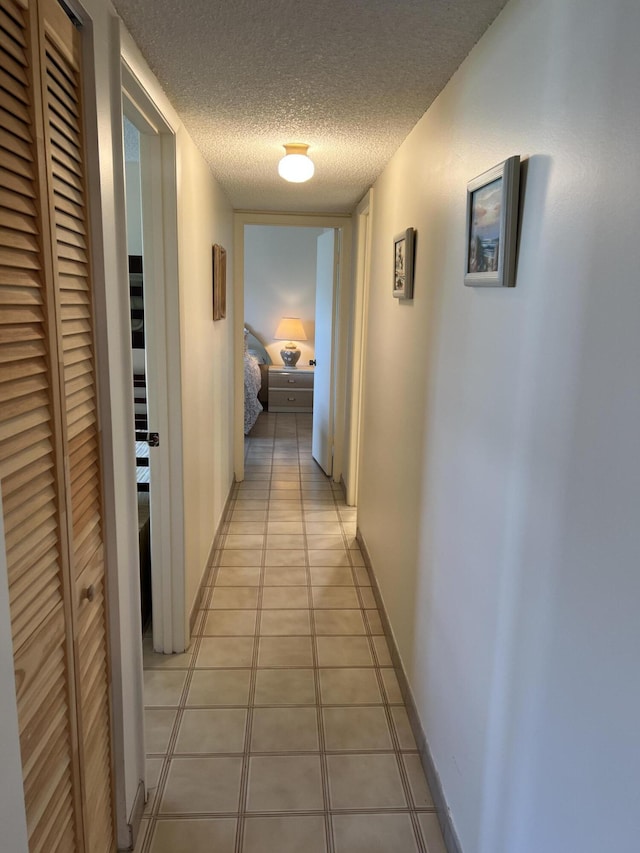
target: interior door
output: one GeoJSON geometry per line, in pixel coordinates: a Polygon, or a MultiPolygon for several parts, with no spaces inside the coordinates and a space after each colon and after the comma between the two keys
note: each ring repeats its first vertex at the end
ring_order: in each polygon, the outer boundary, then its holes
{"type": "Polygon", "coordinates": [[[333,372],[334,357],[333,336],[337,267],[337,233],[335,229],[331,229],[319,236],[317,242],[316,296],[315,321],[315,360],[312,447],[312,456],[328,476],[332,475],[333,461],[333,372]]]}
{"type": "Polygon", "coordinates": [[[110,853],[115,850],[113,827],[108,655],[99,441],[81,96],[81,35],[56,0],[0,0],[0,107],[5,115],[0,145],[0,467],[10,589],[10,603],[24,790],[30,850],[45,853],[110,853]]]}
{"type": "Polygon", "coordinates": [[[148,427],[153,436],[149,449],[150,495],[150,534],[153,646],[155,651],[167,654],[184,651],[188,644],[190,627],[185,608],[184,519],[181,385],[182,375],[180,356],[180,303],[177,284],[178,274],[176,137],[174,132],[124,61],[122,69],[124,113],[139,131],[142,247],[144,277],[145,373],[148,427]]]}
{"type": "Polygon", "coordinates": [[[51,245],[45,177],[35,139],[43,135],[39,87],[36,6],[13,0],[2,0],[0,7],[0,109],[3,115],[0,148],[0,485],[2,489],[14,665],[25,806],[30,850],[80,850],[82,831],[78,755],[73,746],[76,736],[74,670],[70,626],[70,588],[64,518],[63,459],[60,432],[60,393],[56,375],[57,349],[55,311],[50,299],[51,245]]]}
{"type": "Polygon", "coordinates": [[[89,250],[82,95],[81,33],[56,0],[38,0],[41,13],[41,44],[42,84],[48,164],[49,203],[54,251],[54,295],[58,326],[58,353],[62,399],[62,434],[65,450],[65,482],[71,574],[75,599],[72,605],[77,681],[79,748],[86,851],[106,853],[114,848],[111,785],[110,709],[104,548],[102,514],[102,488],[95,355],[92,280],[89,250]]]}

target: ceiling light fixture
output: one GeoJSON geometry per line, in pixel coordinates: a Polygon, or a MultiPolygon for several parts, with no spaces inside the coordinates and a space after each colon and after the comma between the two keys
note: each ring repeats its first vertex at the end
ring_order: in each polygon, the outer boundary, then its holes
{"type": "Polygon", "coordinates": [[[290,143],[284,145],[286,154],[280,161],[278,165],[278,172],[281,177],[290,182],[301,183],[307,181],[313,176],[315,168],[313,163],[307,154],[310,145],[302,143],[290,143]]]}

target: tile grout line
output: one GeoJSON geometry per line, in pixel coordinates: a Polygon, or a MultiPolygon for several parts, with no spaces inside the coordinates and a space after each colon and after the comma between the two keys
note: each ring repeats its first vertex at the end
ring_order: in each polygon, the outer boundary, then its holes
{"type": "Polygon", "coordinates": [[[331,812],[328,765],[326,749],[320,678],[320,669],[317,648],[317,638],[312,580],[306,525],[305,501],[302,494],[302,472],[300,468],[299,451],[298,441],[298,460],[300,476],[301,513],[305,556],[305,569],[307,581],[307,596],[310,614],[311,646],[314,684],[316,701],[316,716],[318,731],[319,759],[320,763],[324,810],[325,838],[328,853],[334,853],[335,848],[331,812]]]}
{"type": "MultiPolygon", "coordinates": [[[[267,535],[270,503],[268,502],[266,508],[263,524],[263,545],[261,551],[261,559],[254,631],[254,640],[251,671],[247,701],[247,712],[245,728],[245,744],[243,756],[240,789],[239,794],[235,846],[236,853],[241,853],[244,844],[245,817],[247,812],[250,765],[251,742],[253,726],[253,712],[258,666],[260,638],[262,603],[266,557],[267,535]]],[[[273,471],[273,448],[271,454],[269,477],[269,491],[271,486],[273,471]]]]}
{"type": "MultiPolygon", "coordinates": [[[[242,758],[241,776],[238,797],[237,810],[235,815],[236,821],[236,829],[234,847],[235,853],[240,853],[243,844],[244,826],[243,816],[246,803],[246,794],[248,781],[249,763],[248,753],[250,742],[249,720],[252,683],[254,679],[254,670],[253,665],[255,661],[258,626],[258,609],[256,606],[256,618],[254,626],[254,645],[252,653],[252,665],[250,669],[249,686],[249,692],[247,700],[246,711],[244,748],[242,758]]],[[[250,438],[245,450],[245,464],[250,460],[253,444],[250,438]]],[[[264,560],[264,548],[262,548],[261,565],[264,560]]]]}
{"type": "MultiPolygon", "coordinates": [[[[164,756],[163,763],[157,784],[144,842],[141,849],[141,853],[148,853],[155,835],[160,806],[168,779],[174,756],[174,752],[182,722],[186,703],[201,642],[201,635],[197,635],[192,638],[192,649],[178,708],[164,756]]],[[[210,598],[210,592],[206,595],[210,598]]]]}
{"type": "MultiPolygon", "coordinates": [[[[192,680],[203,635],[205,617],[202,617],[201,632],[193,635],[190,661],[188,666],[177,712],[169,742],[163,756],[163,764],[156,788],[151,811],[148,816],[148,823],[144,840],[140,853],[148,853],[155,835],[161,801],[165,791],[174,754],[173,752],[178,736],[192,680]]],[[[221,549],[215,549],[214,558],[211,565],[206,568],[207,580],[211,584],[203,599],[201,608],[206,614],[213,592],[213,587],[219,567],[221,549]]],[[[237,490],[235,486],[228,510],[231,514],[236,498],[237,490]]]]}

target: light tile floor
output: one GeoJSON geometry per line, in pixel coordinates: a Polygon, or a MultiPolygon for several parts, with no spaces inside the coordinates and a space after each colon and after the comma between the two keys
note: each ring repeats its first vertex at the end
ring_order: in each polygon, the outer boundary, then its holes
{"type": "Polygon", "coordinates": [[[424,777],[355,532],[355,513],[311,458],[311,416],[264,413],[246,442],[246,480],[234,488],[221,549],[216,551],[192,644],[187,654],[164,657],[145,647],[145,690],[149,799],[136,853],[426,853],[445,853],[433,802],[424,777]]]}

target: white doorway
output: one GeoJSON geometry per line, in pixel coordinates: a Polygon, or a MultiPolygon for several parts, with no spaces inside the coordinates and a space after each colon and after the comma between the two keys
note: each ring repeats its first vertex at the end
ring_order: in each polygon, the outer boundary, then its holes
{"type": "Polygon", "coordinates": [[[334,352],[335,302],[338,283],[339,233],[337,229],[329,229],[317,238],[316,268],[315,335],[316,354],[315,359],[314,396],[312,442],[312,456],[329,477],[333,472],[334,440],[334,352]]]}
{"type": "Polygon", "coordinates": [[[241,481],[244,477],[244,438],[242,426],[244,419],[243,336],[245,264],[245,230],[247,226],[260,225],[304,228],[327,229],[332,239],[337,235],[332,263],[335,270],[336,285],[332,316],[333,322],[330,370],[332,383],[329,392],[331,396],[330,411],[333,435],[333,461],[331,472],[334,480],[339,483],[342,473],[343,446],[345,434],[346,360],[348,336],[348,321],[350,268],[351,217],[338,215],[331,216],[237,213],[235,219],[234,248],[234,295],[236,308],[235,335],[235,420],[236,424],[234,461],[236,480],[241,481]]]}
{"type": "Polygon", "coordinates": [[[175,136],[127,65],[123,63],[123,114],[139,134],[140,233],[144,297],[144,376],[146,392],[150,524],[149,529],[151,572],[151,604],[153,647],[155,651],[167,654],[184,651],[189,641],[185,613],[184,546],[184,522],[182,476],[182,423],[180,406],[170,406],[169,400],[181,400],[177,243],[177,198],[175,136]]]}

